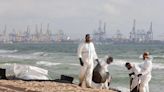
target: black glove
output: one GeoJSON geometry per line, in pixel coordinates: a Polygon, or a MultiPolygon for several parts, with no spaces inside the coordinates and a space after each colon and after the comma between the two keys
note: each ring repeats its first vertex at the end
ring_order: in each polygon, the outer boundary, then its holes
{"type": "Polygon", "coordinates": [[[134,72],[132,73],[130,73],[129,76],[130,77],[135,74],[134,72]]]}
{"type": "Polygon", "coordinates": [[[139,77],[143,75],[141,74],[136,75],[139,77]]]}
{"type": "Polygon", "coordinates": [[[96,63],[99,63],[99,60],[98,59],[94,60],[98,62],[96,63]]]}
{"type": "Polygon", "coordinates": [[[79,58],[80,64],[82,66],[83,66],[83,62],[81,58],[79,58]]]}

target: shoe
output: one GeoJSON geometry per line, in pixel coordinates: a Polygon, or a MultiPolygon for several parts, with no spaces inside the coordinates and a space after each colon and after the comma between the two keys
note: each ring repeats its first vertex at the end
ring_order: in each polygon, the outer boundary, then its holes
{"type": "Polygon", "coordinates": [[[93,88],[89,85],[86,85],[87,88],[93,88]]]}
{"type": "Polygon", "coordinates": [[[82,83],[80,83],[77,85],[81,87],[82,85],[82,83]]]}

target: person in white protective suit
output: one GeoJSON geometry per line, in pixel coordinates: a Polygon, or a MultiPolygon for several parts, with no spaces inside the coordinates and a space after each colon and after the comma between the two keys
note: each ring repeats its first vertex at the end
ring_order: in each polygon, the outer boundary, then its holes
{"type": "Polygon", "coordinates": [[[100,88],[103,89],[101,88],[109,89],[109,86],[111,82],[112,77],[111,76],[108,70],[109,64],[111,64],[113,61],[113,57],[109,56],[108,56],[105,61],[101,60],[99,60],[101,61],[96,63],[98,63],[95,67],[93,71],[93,75],[92,80],[93,80],[93,84],[96,88],[100,88]]]}
{"type": "Polygon", "coordinates": [[[125,67],[129,70],[130,84],[130,92],[139,92],[140,81],[140,77],[139,79],[138,74],[140,74],[140,70],[141,70],[137,65],[129,63],[130,62],[126,62],[125,67]]]}
{"type": "Polygon", "coordinates": [[[92,86],[92,76],[94,65],[94,60],[98,61],[98,59],[95,49],[94,45],[91,41],[91,39],[90,34],[86,34],[85,38],[85,42],[84,42],[79,45],[78,51],[78,55],[80,62],[81,66],[80,75],[79,77],[80,81],[79,86],[83,86],[82,85],[85,80],[86,86],[86,87],[91,88],[92,86]]]}
{"type": "Polygon", "coordinates": [[[152,59],[153,59],[149,54],[149,52],[144,52],[143,57],[144,62],[140,65],[141,70],[140,74],[137,75],[141,78],[140,91],[141,92],[149,92],[149,83],[151,79],[152,75],[151,77],[152,65],[152,59]]]}

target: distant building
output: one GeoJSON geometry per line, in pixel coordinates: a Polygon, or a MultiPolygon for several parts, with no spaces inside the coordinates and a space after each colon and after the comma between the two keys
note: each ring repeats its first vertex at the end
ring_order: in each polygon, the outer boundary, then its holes
{"type": "Polygon", "coordinates": [[[0,34],[0,43],[21,43],[19,42],[24,43],[46,43],[59,42],[74,41],[70,39],[72,38],[66,35],[68,34],[65,34],[63,30],[59,30],[57,33],[53,34],[52,33],[49,28],[49,24],[47,24],[47,29],[45,30],[43,30],[42,25],[41,23],[40,28],[38,28],[38,25],[35,25],[35,29],[34,33],[31,33],[30,26],[27,26],[27,29],[23,31],[21,30],[22,31],[18,31],[13,28],[12,31],[13,32],[7,33],[7,26],[5,25],[1,33],[0,34]]]}
{"type": "Polygon", "coordinates": [[[134,19],[133,24],[132,31],[130,33],[129,39],[130,41],[135,43],[144,42],[149,42],[153,41],[153,35],[152,26],[152,22],[150,23],[150,27],[148,31],[146,33],[146,31],[142,29],[140,30],[136,30],[136,22],[134,19]]]}
{"type": "Polygon", "coordinates": [[[97,29],[93,32],[93,39],[94,41],[103,42],[106,38],[106,23],[104,21],[103,26],[101,20],[100,22],[99,20],[99,25],[97,29]]]}

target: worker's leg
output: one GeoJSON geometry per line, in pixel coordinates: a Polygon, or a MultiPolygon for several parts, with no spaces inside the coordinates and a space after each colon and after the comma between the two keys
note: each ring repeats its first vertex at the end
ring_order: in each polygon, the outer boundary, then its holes
{"type": "Polygon", "coordinates": [[[84,81],[87,69],[87,66],[85,65],[83,66],[81,66],[79,78],[80,84],[79,82],[79,86],[82,86],[83,81],[84,81]]]}

